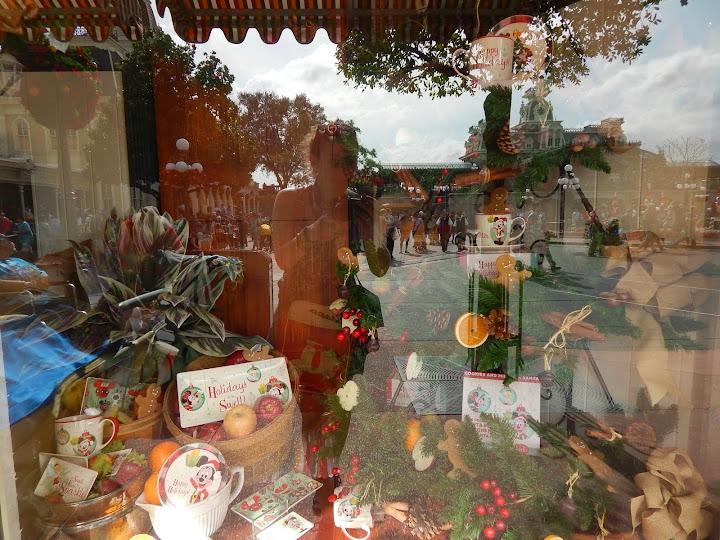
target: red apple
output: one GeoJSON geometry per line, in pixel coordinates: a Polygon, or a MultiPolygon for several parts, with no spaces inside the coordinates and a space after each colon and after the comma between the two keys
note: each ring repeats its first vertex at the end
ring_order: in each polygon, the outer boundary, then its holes
{"type": "Polygon", "coordinates": [[[245,363],[247,362],[243,355],[243,350],[238,350],[230,354],[226,359],[224,365],[227,366],[245,363]]]}
{"type": "Polygon", "coordinates": [[[242,404],[234,407],[226,413],[223,424],[225,431],[229,438],[233,439],[242,437],[248,435],[254,431],[257,425],[257,416],[253,408],[248,405],[242,404]]]}
{"type": "Polygon", "coordinates": [[[261,425],[268,424],[280,415],[283,411],[284,402],[280,399],[276,397],[267,395],[268,396],[262,396],[256,400],[254,407],[258,420],[261,425]]]}
{"type": "MultiPolygon", "coordinates": [[[[192,438],[195,438],[196,436],[197,431],[197,427],[190,427],[186,428],[180,428],[183,433],[192,438]]],[[[179,425],[179,420],[178,422],[178,427],[179,425]]]]}
{"type": "Polygon", "coordinates": [[[218,441],[227,440],[227,436],[221,422],[210,422],[197,427],[195,438],[205,441],[218,441]]]}

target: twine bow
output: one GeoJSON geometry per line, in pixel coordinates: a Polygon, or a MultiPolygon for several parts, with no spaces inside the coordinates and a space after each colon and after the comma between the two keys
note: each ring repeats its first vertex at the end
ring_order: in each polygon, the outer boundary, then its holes
{"type": "Polygon", "coordinates": [[[631,514],[633,528],[642,527],[643,537],[648,540],[685,539],[691,537],[700,540],[709,536],[713,528],[713,518],[711,513],[703,508],[708,492],[705,481],[695,467],[686,451],[678,448],[660,448],[653,451],[646,463],[648,471],[635,476],[635,484],[643,491],[643,495],[631,499],[631,514]]]}
{"type": "Polygon", "coordinates": [[[544,347],[545,350],[551,345],[558,348],[564,348],[566,345],[566,338],[565,333],[570,331],[573,326],[581,322],[592,313],[592,309],[588,304],[581,309],[571,312],[567,314],[557,331],[553,335],[544,347]]]}
{"type": "MultiPolygon", "coordinates": [[[[604,526],[604,521],[606,512],[604,508],[602,514],[603,515],[596,515],[596,518],[599,529],[599,532],[597,536],[597,540],[602,540],[611,534],[604,526]]],[[[597,512],[597,506],[596,509],[597,512]]]]}
{"type": "Polygon", "coordinates": [[[572,499],[573,495],[573,488],[575,484],[580,478],[578,471],[575,471],[566,482],[566,485],[568,485],[568,489],[567,494],[568,494],[568,498],[572,499]]]}

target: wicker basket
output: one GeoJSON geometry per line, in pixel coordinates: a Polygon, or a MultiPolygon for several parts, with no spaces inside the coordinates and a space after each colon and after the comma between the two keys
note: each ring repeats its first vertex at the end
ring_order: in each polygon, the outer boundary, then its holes
{"type": "MultiPolygon", "coordinates": [[[[293,395],[281,415],[265,426],[242,438],[211,442],[224,456],[230,467],[241,466],[245,468],[245,485],[257,483],[264,480],[279,469],[286,459],[294,445],[293,438],[297,435],[294,421],[298,409],[297,402],[298,377],[296,371],[290,365],[289,370],[293,388],[293,395]]],[[[171,415],[170,399],[177,396],[176,381],[171,381],[163,400],[163,417],[168,430],[181,445],[205,442],[189,436],[180,429],[174,422],[171,415]]],[[[188,371],[218,367],[225,359],[204,356],[197,359],[188,366],[188,371]]]]}
{"type": "MultiPolygon", "coordinates": [[[[120,424],[117,434],[115,438],[120,441],[125,441],[132,438],[151,439],[160,439],[162,434],[163,418],[162,410],[160,410],[144,418],[124,424],[120,424]]],[[[105,426],[104,433],[105,441],[109,438],[112,432],[111,426],[105,426]]]]}

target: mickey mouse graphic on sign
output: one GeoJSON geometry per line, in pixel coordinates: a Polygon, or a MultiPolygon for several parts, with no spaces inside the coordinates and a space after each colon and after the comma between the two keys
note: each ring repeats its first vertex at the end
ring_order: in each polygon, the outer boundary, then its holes
{"type": "Polygon", "coordinates": [[[258,388],[260,394],[267,394],[282,400],[283,402],[287,402],[289,398],[289,393],[287,385],[284,382],[280,381],[275,377],[271,377],[267,384],[260,385],[259,390],[258,388]]]}
{"type": "Polygon", "coordinates": [[[209,495],[208,487],[212,484],[215,474],[219,471],[220,465],[218,461],[214,460],[210,460],[207,456],[203,455],[198,460],[196,465],[198,469],[196,473],[191,477],[190,482],[195,490],[190,499],[190,505],[207,499],[209,495]]]}
{"type": "Polygon", "coordinates": [[[512,417],[513,429],[515,433],[516,440],[524,440],[529,438],[534,432],[529,425],[528,420],[530,416],[522,405],[512,412],[512,417]]]}
{"type": "Polygon", "coordinates": [[[202,407],[205,401],[204,393],[201,390],[190,385],[189,387],[183,390],[180,396],[181,405],[188,411],[195,411],[202,407]]]}

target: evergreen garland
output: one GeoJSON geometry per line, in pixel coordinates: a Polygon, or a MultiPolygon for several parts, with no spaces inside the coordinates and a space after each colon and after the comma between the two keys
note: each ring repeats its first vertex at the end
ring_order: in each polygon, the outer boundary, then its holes
{"type": "Polygon", "coordinates": [[[389,409],[379,397],[382,392],[361,375],[354,378],[359,387],[358,405],[351,413],[349,430],[340,465],[342,471],[350,470],[353,457],[360,467],[349,482],[348,474],[344,474],[344,481],[363,486],[361,503],[383,503],[391,501],[407,501],[410,505],[424,495],[442,501],[446,504],[438,517],[440,522],[452,524],[450,540],[476,539],[481,536],[484,528],[492,523],[491,515],[482,516],[475,511],[476,505],[494,505],[494,496],[481,485],[482,480],[494,480],[502,490],[511,517],[505,519],[508,529],[496,538],[533,539],[555,533],[568,539],[574,530],[594,530],[595,517],[611,508],[611,502],[591,471],[570,452],[555,457],[526,455],[515,450],[513,426],[506,420],[490,416],[482,418],[488,425],[493,438],[492,446],[484,443],[470,419],[465,419],[456,431],[459,454],[475,477],[457,470],[452,477],[447,474],[452,468],[446,452],[437,449],[437,443],[446,438],[440,418],[432,415],[423,417],[420,424],[424,451],[435,456],[433,467],[421,472],[416,470],[411,452],[405,446],[406,427],[410,418],[405,410],[389,409]],[[580,476],[573,489],[573,500],[578,510],[568,515],[563,514],[559,502],[567,498],[568,487],[565,482],[577,471],[580,476]],[[516,493],[514,503],[510,498],[510,492],[516,493]]]}

